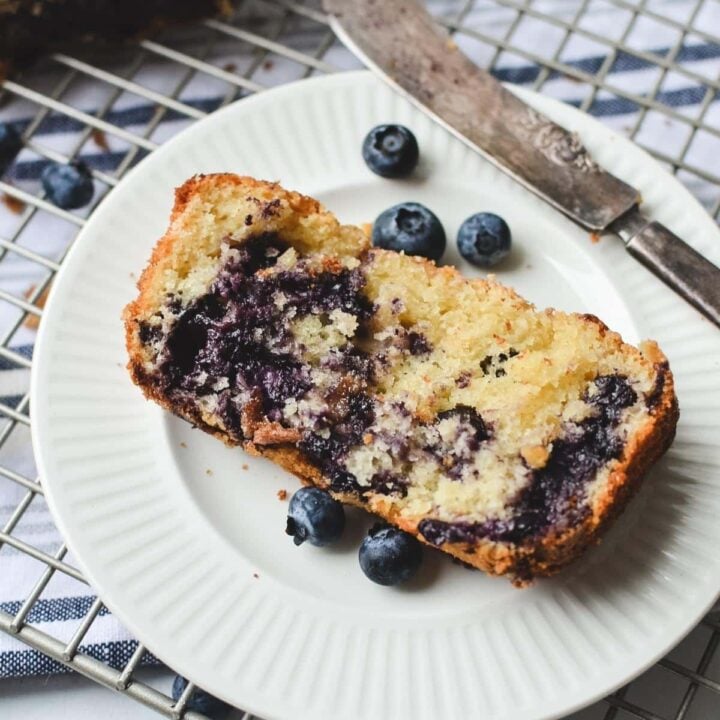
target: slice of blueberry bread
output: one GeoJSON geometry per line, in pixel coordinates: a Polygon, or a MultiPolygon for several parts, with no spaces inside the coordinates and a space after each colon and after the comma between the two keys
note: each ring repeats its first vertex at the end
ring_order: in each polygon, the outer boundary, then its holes
{"type": "Polygon", "coordinates": [[[622,509],[644,473],[672,442],[678,415],[672,375],[661,351],[653,341],[631,347],[594,316],[537,310],[511,290],[491,280],[466,280],[452,267],[438,267],[429,261],[371,247],[361,229],[342,225],[315,200],[251,178],[224,174],[194,177],[178,189],[170,224],[139,281],[139,296],[125,311],[130,373],[146,396],[228,443],[265,456],[344,501],[363,506],[421,539],[491,574],[506,574],[519,583],[554,572],[581,553],[622,509]]]}

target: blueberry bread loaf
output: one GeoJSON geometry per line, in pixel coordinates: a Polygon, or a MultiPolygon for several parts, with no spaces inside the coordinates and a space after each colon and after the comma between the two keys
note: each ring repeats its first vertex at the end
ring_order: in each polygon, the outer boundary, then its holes
{"type": "Polygon", "coordinates": [[[130,374],[148,397],[226,442],[272,459],[308,483],[329,489],[337,499],[367,508],[422,540],[491,574],[508,575],[518,584],[559,570],[596,539],[623,508],[647,469],[672,442],[678,415],[672,375],[661,351],[652,341],[633,348],[593,316],[538,310],[495,280],[466,280],[453,268],[371,247],[361,229],[342,225],[315,200],[251,178],[224,174],[194,177],[178,189],[170,223],[139,282],[139,296],[124,311],[130,374]]]}

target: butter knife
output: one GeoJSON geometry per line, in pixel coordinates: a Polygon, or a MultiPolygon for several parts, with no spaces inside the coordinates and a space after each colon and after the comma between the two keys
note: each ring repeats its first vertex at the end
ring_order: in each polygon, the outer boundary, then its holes
{"type": "Polygon", "coordinates": [[[654,221],[641,211],[639,192],[598,165],[589,155],[579,138],[524,103],[489,74],[471,62],[417,0],[323,0],[331,25],[341,41],[378,75],[453,134],[581,226],[593,232],[612,232],[622,239],[628,252],[718,326],[720,326],[720,270],[659,222],[654,221]]]}

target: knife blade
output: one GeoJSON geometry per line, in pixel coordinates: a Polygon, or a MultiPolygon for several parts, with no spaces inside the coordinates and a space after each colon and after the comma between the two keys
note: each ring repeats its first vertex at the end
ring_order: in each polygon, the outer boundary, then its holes
{"type": "Polygon", "coordinates": [[[323,0],[332,28],[343,43],[379,76],[466,144],[580,225],[594,232],[612,232],[620,236],[630,253],[718,326],[720,326],[720,270],[664,226],[645,217],[640,208],[639,192],[596,164],[578,137],[533,109],[467,58],[417,0],[323,0]]]}

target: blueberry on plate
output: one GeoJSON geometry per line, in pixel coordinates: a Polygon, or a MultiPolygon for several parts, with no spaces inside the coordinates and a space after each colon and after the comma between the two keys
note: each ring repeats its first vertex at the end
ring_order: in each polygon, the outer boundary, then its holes
{"type": "MultiPolygon", "coordinates": [[[[186,709],[206,715],[214,720],[219,720],[227,715],[232,708],[228,704],[200,689],[196,688],[189,700],[186,709]]],[[[188,682],[183,676],[176,675],[173,682],[172,689],[172,698],[176,703],[187,686],[188,682]]]]}
{"type": "Polygon", "coordinates": [[[92,177],[89,170],[83,163],[74,162],[66,165],[54,163],[46,167],[41,176],[41,183],[49,201],[63,209],[74,209],[82,207],[88,204],[94,195],[94,187],[92,177]]]}
{"type": "Polygon", "coordinates": [[[367,577],[374,582],[386,586],[396,585],[407,580],[417,572],[422,560],[422,548],[420,543],[408,533],[386,524],[378,524],[373,527],[362,543],[359,552],[359,560],[361,568],[367,577]]]}
{"type": "Polygon", "coordinates": [[[14,159],[22,147],[22,141],[20,136],[13,126],[7,123],[0,123],[0,173],[4,171],[14,159]]]}
{"type": "Polygon", "coordinates": [[[315,546],[325,546],[339,539],[343,532],[345,524],[345,516],[342,504],[330,496],[327,491],[316,488],[301,488],[293,496],[290,502],[287,522],[286,533],[294,537],[295,544],[299,545],[306,541],[315,546]]]}
{"type": "Polygon", "coordinates": [[[445,250],[446,238],[444,228],[436,215],[423,205],[413,202],[406,202],[393,206],[380,214],[373,225],[372,240],[374,246],[404,253],[410,255],[423,256],[435,261],[439,260],[445,250]]]}
{"type": "Polygon", "coordinates": [[[500,262],[509,254],[511,247],[511,233],[507,224],[502,218],[495,214],[487,212],[481,212],[473,215],[465,220],[458,231],[457,242],[459,252],[467,260],[473,264],[482,267],[492,267],[500,262]]]}
{"type": "Polygon", "coordinates": [[[402,125],[392,124],[385,124],[374,127],[365,137],[362,148],[362,155],[369,169],[376,174],[386,178],[398,178],[410,175],[416,166],[419,158],[419,150],[417,140],[411,131],[402,125]]]}

